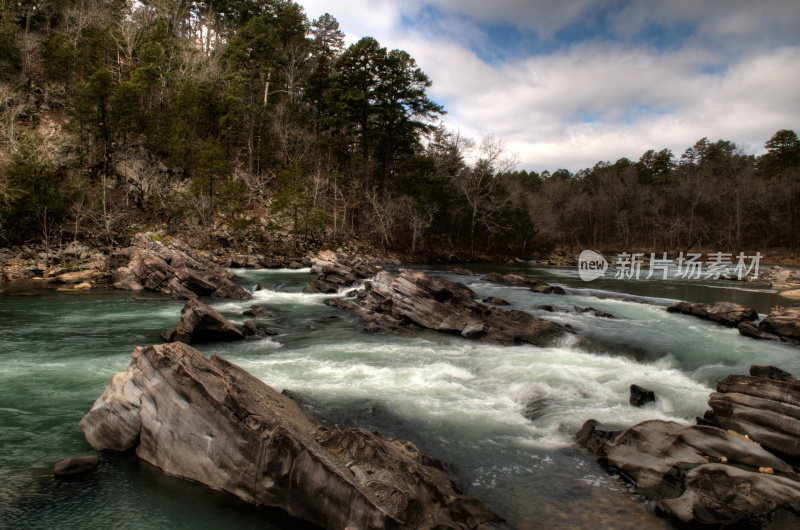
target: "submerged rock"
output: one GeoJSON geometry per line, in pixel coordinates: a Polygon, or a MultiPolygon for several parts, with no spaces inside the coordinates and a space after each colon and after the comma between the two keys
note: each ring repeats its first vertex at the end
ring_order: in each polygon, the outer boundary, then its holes
{"type": "Polygon", "coordinates": [[[575,305],[569,306],[556,306],[548,304],[546,305],[540,305],[536,307],[538,309],[550,312],[559,312],[571,314],[585,314],[596,317],[605,318],[617,318],[613,315],[596,309],[592,307],[583,307],[575,305]]]}
{"type": "Polygon", "coordinates": [[[516,274],[510,274],[490,273],[482,276],[482,280],[507,286],[526,287],[532,291],[547,294],[565,294],[564,289],[559,286],[553,286],[545,283],[533,278],[516,274]]]}
{"type": "Polygon", "coordinates": [[[753,321],[758,319],[758,314],[752,307],[728,302],[717,302],[711,305],[699,303],[681,302],[675,302],[667,308],[667,312],[687,314],[692,315],[719,323],[729,327],[736,327],[741,323],[747,321],[753,321]]]}
{"type": "MultiPolygon", "coordinates": [[[[181,312],[181,321],[171,330],[163,332],[161,336],[166,342],[183,342],[189,344],[194,344],[219,341],[233,341],[245,339],[245,333],[226,319],[216,310],[197,299],[193,298],[187,302],[181,312]]],[[[255,328],[252,333],[255,334],[255,328]]]]}
{"type": "Polygon", "coordinates": [[[65,479],[74,478],[94,471],[99,465],[101,461],[100,457],[96,455],[90,455],[88,456],[70,457],[57,462],[54,467],[54,477],[61,479],[65,479]]]}
{"type": "Polygon", "coordinates": [[[412,443],[384,438],[363,429],[324,427],[310,420],[300,405],[219,356],[208,358],[186,344],[176,343],[134,349],[132,361],[124,373],[117,374],[80,423],[88,442],[97,449],[120,451],[134,450],[139,458],[174,476],[190,479],[233,494],[251,503],[282,508],[290,514],[327,528],[381,529],[386,528],[503,528],[502,520],[475,497],[464,494],[432,458],[419,451],[412,443]]]}
{"type": "Polygon", "coordinates": [[[231,274],[208,258],[199,253],[182,247],[177,243],[150,233],[139,233],[134,236],[127,265],[117,268],[114,272],[114,288],[130,290],[148,290],[170,295],[176,298],[189,299],[198,296],[209,296],[242,300],[252,298],[247,291],[233,283],[231,274]]]}
{"type": "Polygon", "coordinates": [[[354,313],[366,323],[369,331],[394,332],[400,330],[412,333],[422,328],[500,344],[530,343],[537,345],[547,345],[562,335],[574,332],[571,327],[535,317],[523,311],[503,309],[478,303],[474,292],[463,284],[442,278],[434,278],[420,271],[403,270],[397,275],[381,271],[373,281],[366,282],[365,287],[357,292],[356,300],[336,299],[327,300],[326,304],[346,309],[354,313]]]}

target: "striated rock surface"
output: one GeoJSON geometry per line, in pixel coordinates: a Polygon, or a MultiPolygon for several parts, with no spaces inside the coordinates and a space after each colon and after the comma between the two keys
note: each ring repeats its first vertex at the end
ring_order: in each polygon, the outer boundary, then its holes
{"type": "Polygon", "coordinates": [[[800,341],[800,304],[796,304],[784,307],[779,306],[772,309],[768,315],[759,323],[758,328],[760,332],[772,334],[782,338],[800,341]]]}
{"type": "Polygon", "coordinates": [[[463,495],[434,459],[420,452],[412,443],[388,439],[362,429],[327,428],[312,422],[297,403],[217,355],[207,358],[186,344],[176,343],[134,349],[133,360],[124,373],[117,374],[80,423],[88,442],[97,449],[124,451],[135,449],[138,457],[170,474],[194,480],[256,504],[283,508],[290,514],[327,528],[381,529],[386,528],[495,528],[504,526],[500,518],[473,496],[463,495]]]}
{"type": "Polygon", "coordinates": [[[374,281],[366,282],[365,287],[358,291],[354,299],[329,299],[326,304],[350,310],[364,321],[369,331],[400,332],[412,333],[416,330],[425,329],[454,334],[467,338],[502,344],[530,343],[537,345],[548,345],[563,334],[574,333],[571,327],[537,318],[523,311],[503,309],[480,304],[472,290],[460,283],[441,278],[433,278],[420,271],[403,270],[397,275],[385,271],[378,273],[374,281]]]}
{"type": "Polygon", "coordinates": [[[577,441],[598,457],[601,464],[631,481],[642,495],[657,502],[656,510],[685,524],[718,526],[796,528],[800,523],[800,477],[793,466],[800,463],[800,407],[795,406],[800,396],[800,383],[789,374],[773,367],[753,366],[750,376],[730,376],[720,381],[709,402],[713,411],[706,414],[704,422],[712,424],[685,426],[671,421],[649,420],[622,431],[603,428],[594,420],[587,421],[576,436],[577,441]]]}
{"type": "Polygon", "coordinates": [[[150,233],[139,233],[134,236],[127,265],[117,268],[114,272],[114,287],[129,290],[148,290],[170,295],[174,297],[187,299],[199,296],[210,296],[243,300],[252,297],[247,291],[233,283],[231,274],[208,258],[199,253],[182,247],[177,243],[150,233]]]}
{"type": "Polygon", "coordinates": [[[712,424],[724,429],[730,429],[748,436],[773,453],[781,455],[795,463],[800,464],[800,382],[788,374],[773,367],[761,367],[753,366],[749,376],[732,375],[718,381],[716,391],[710,395],[709,404],[712,411],[712,424]]]}
{"type": "Polygon", "coordinates": [[[564,289],[559,286],[553,286],[533,278],[516,274],[511,274],[489,273],[481,277],[482,280],[507,286],[526,287],[532,291],[547,294],[565,294],[564,289]]]}
{"type": "MultiPolygon", "coordinates": [[[[195,298],[188,301],[181,312],[181,319],[172,330],[164,331],[161,336],[166,342],[183,342],[189,344],[194,344],[219,341],[233,341],[245,339],[245,333],[226,319],[216,310],[195,298]]],[[[252,334],[255,334],[255,324],[253,324],[252,334]]]]}
{"type": "Polygon", "coordinates": [[[361,257],[353,257],[341,252],[334,252],[330,250],[323,250],[311,259],[311,272],[317,275],[317,279],[309,282],[303,291],[307,293],[336,293],[340,287],[351,286],[362,280],[373,277],[378,272],[379,268],[372,259],[361,257]]]}
{"type": "Polygon", "coordinates": [[[699,303],[681,302],[675,302],[667,308],[668,312],[693,315],[698,317],[716,322],[729,327],[737,327],[740,323],[748,321],[753,321],[758,319],[758,314],[752,307],[728,302],[717,302],[711,305],[699,303]]]}

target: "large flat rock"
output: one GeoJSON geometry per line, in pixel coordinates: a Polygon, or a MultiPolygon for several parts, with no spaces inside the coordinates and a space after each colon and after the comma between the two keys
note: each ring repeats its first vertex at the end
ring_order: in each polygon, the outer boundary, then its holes
{"type": "Polygon", "coordinates": [[[631,481],[642,495],[657,502],[657,510],[685,524],[714,526],[800,528],[800,477],[793,466],[800,464],[800,383],[789,374],[772,366],[752,366],[749,376],[732,375],[720,380],[709,401],[712,408],[702,420],[704,425],[686,425],[660,420],[646,421],[624,430],[614,430],[602,427],[594,420],[587,421],[576,437],[579,443],[597,456],[601,464],[631,481]]]}
{"type": "Polygon", "coordinates": [[[503,528],[501,519],[473,496],[463,494],[436,462],[409,442],[388,439],[365,430],[321,426],[310,420],[295,401],[281,394],[237,366],[216,355],[209,358],[183,343],[174,343],[135,349],[130,367],[115,376],[103,394],[79,423],[89,443],[97,449],[120,451],[135,450],[138,457],[172,475],[190,479],[233,494],[249,502],[285,509],[288,513],[327,528],[503,528]]]}
{"type": "Polygon", "coordinates": [[[426,329],[499,344],[513,344],[528,343],[541,346],[551,344],[559,338],[574,332],[569,326],[538,318],[524,311],[503,309],[481,304],[473,291],[463,284],[442,278],[434,278],[420,271],[404,270],[397,274],[382,271],[351,299],[330,299],[325,303],[351,311],[367,324],[367,329],[371,331],[396,332],[401,330],[406,333],[426,329]]]}

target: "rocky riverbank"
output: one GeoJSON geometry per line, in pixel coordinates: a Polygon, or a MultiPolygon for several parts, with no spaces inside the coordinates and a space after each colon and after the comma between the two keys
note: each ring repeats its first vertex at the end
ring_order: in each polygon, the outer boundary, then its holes
{"type": "Polygon", "coordinates": [[[473,496],[465,494],[447,474],[442,463],[422,452],[411,442],[386,438],[362,429],[320,425],[308,417],[299,404],[219,356],[206,357],[183,342],[134,349],[132,362],[124,373],[117,374],[80,423],[88,442],[97,450],[134,451],[138,457],[169,474],[197,481],[258,505],[278,507],[293,515],[327,528],[383,529],[388,528],[467,528],[476,529],[505,528],[503,520],[473,496]]]}
{"type": "Polygon", "coordinates": [[[687,426],[664,420],[646,421],[624,430],[605,429],[594,420],[588,420],[576,436],[578,443],[595,455],[603,466],[629,480],[644,497],[656,501],[657,511],[683,524],[696,525],[746,527],[795,528],[800,524],[800,387],[800,381],[777,368],[752,366],[749,376],[729,376],[718,382],[716,392],[709,396],[710,411],[694,425],[687,426]]]}
{"type": "Polygon", "coordinates": [[[758,339],[777,341],[800,345],[800,304],[773,307],[768,315],[760,320],[757,312],[752,307],[729,302],[717,302],[713,304],[692,303],[680,301],[674,303],[667,308],[668,312],[685,314],[708,320],[730,327],[736,327],[742,336],[758,339]]]}

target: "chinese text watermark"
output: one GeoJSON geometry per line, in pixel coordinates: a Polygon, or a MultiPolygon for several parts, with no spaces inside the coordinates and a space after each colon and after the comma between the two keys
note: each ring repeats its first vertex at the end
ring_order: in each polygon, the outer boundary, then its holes
{"type": "MultiPolygon", "coordinates": [[[[659,256],[650,252],[648,260],[645,253],[623,253],[614,256],[611,266],[616,279],[715,279],[736,279],[741,280],[748,276],[755,280],[758,276],[761,256],[760,251],[751,256],[741,252],[734,257],[732,253],[714,252],[706,254],[680,252],[675,259],[669,258],[666,251],[659,256]]],[[[580,254],[578,263],[579,275],[584,281],[590,281],[604,275],[609,268],[609,262],[598,253],[590,250],[585,250],[580,254]]]]}

